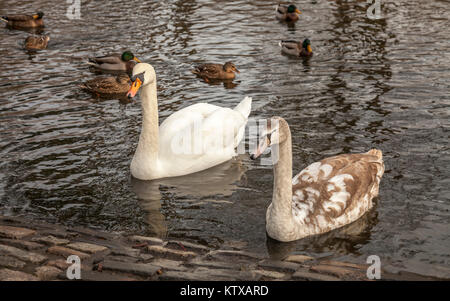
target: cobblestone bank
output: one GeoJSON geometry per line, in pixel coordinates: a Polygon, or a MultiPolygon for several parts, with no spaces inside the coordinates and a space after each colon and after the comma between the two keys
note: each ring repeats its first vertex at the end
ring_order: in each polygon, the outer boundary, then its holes
{"type": "MultiPolygon", "coordinates": [[[[70,228],[56,225],[32,222],[26,219],[0,216],[0,280],[67,280],[66,272],[69,265],[66,260],[69,255],[77,255],[81,260],[81,280],[95,281],[122,280],[266,280],[323,280],[328,281],[351,280],[368,280],[366,276],[367,266],[350,263],[327,260],[319,260],[305,255],[290,255],[282,260],[272,260],[257,254],[244,251],[238,246],[228,246],[223,249],[213,250],[205,246],[186,241],[174,240],[164,241],[158,238],[138,236],[125,236],[118,234],[95,231],[90,229],[74,227],[70,228]]],[[[383,272],[383,280],[424,280],[431,279],[416,275],[406,274],[391,274],[383,272]]]]}

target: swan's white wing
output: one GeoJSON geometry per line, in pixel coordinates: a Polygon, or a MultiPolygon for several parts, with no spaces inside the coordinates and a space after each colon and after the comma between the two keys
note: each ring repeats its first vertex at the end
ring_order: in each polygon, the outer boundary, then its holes
{"type": "Polygon", "coordinates": [[[235,148],[243,136],[247,119],[241,113],[228,108],[224,108],[217,106],[203,103],[190,106],[179,111],[168,117],[160,126],[160,139],[159,144],[161,168],[171,175],[174,174],[186,174],[206,169],[231,159],[235,154],[235,148]]]}
{"type": "Polygon", "coordinates": [[[215,153],[213,152],[229,151],[233,151],[239,143],[242,140],[247,120],[243,115],[236,111],[228,108],[220,108],[205,118],[202,129],[203,143],[206,152],[215,153]]]}
{"type": "Polygon", "coordinates": [[[235,149],[242,139],[245,132],[245,128],[251,108],[251,98],[247,97],[233,109],[225,108],[209,104],[202,103],[193,105],[176,112],[170,116],[160,125],[159,132],[159,159],[157,168],[163,177],[177,176],[192,173],[206,169],[229,160],[236,155],[235,149]]]}
{"type": "Polygon", "coordinates": [[[174,113],[165,119],[160,126],[159,131],[159,136],[160,152],[168,151],[172,152],[169,146],[173,143],[175,143],[171,141],[178,135],[191,128],[197,124],[202,124],[204,119],[220,107],[214,105],[203,103],[192,105],[182,109],[174,113]]]}
{"type": "Polygon", "coordinates": [[[160,140],[160,151],[164,154],[176,154],[180,155],[180,150],[174,149],[177,144],[177,140],[184,139],[183,143],[190,139],[193,148],[192,155],[203,153],[198,150],[199,144],[203,145],[203,149],[209,146],[211,148],[202,150],[210,153],[224,149],[235,148],[239,144],[243,137],[247,120],[251,107],[251,98],[246,97],[240,104],[236,106],[234,110],[204,103],[192,105],[174,113],[167,118],[161,125],[159,130],[160,140]],[[219,144],[215,143],[211,144],[214,139],[214,142],[221,140],[219,144]]]}

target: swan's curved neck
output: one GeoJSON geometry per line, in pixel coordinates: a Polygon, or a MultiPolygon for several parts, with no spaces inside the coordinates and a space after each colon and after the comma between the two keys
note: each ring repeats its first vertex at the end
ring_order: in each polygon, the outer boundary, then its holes
{"type": "Polygon", "coordinates": [[[273,149],[275,156],[278,152],[278,160],[274,166],[274,185],[272,203],[272,213],[278,217],[285,219],[292,218],[292,146],[290,130],[288,130],[287,136],[283,143],[278,145],[278,150],[273,149]]]}
{"type": "Polygon", "coordinates": [[[148,84],[142,88],[141,92],[142,110],[142,117],[143,115],[142,126],[138,146],[136,152],[137,156],[141,155],[151,160],[155,160],[158,158],[159,146],[159,132],[158,109],[157,97],[156,80],[152,83],[148,84]]]}

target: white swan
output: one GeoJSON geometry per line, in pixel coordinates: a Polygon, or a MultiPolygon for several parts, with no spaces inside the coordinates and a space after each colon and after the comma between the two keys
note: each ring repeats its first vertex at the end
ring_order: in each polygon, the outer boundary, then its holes
{"type": "Polygon", "coordinates": [[[267,120],[267,128],[262,134],[262,138],[255,152],[250,157],[255,160],[267,147],[277,145],[278,149],[272,147],[272,155],[276,154],[274,165],[274,182],[272,203],[268,207],[266,214],[266,229],[269,236],[277,240],[284,242],[300,239],[311,235],[324,233],[353,222],[359,218],[373,206],[372,199],[378,195],[379,184],[384,171],[384,165],[381,151],[374,149],[362,154],[345,154],[323,159],[322,161],[311,164],[292,179],[292,158],[291,133],[287,122],[280,116],[267,120]]]}
{"type": "Polygon", "coordinates": [[[156,74],[152,66],[145,63],[139,63],[133,68],[132,85],[127,97],[134,97],[141,87],[143,121],[138,145],[131,163],[131,172],[134,177],[143,180],[150,180],[160,178],[180,176],[201,171],[229,160],[236,155],[235,149],[243,138],[247,121],[251,110],[251,98],[247,97],[233,109],[225,108],[205,103],[201,103],[189,106],[178,111],[166,118],[158,129],[158,114],[156,74]]]}

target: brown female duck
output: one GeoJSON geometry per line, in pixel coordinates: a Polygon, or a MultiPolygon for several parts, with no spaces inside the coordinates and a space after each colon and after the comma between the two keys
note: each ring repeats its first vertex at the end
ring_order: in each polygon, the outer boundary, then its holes
{"type": "Polygon", "coordinates": [[[39,50],[46,49],[50,38],[49,36],[30,36],[26,38],[25,43],[25,48],[28,50],[39,50]]]}
{"type": "Polygon", "coordinates": [[[35,14],[31,15],[19,14],[2,16],[0,19],[5,22],[6,22],[6,25],[11,27],[18,28],[30,28],[43,27],[44,23],[43,19],[44,13],[42,12],[38,12],[35,14]]]}
{"type": "Polygon", "coordinates": [[[90,92],[98,96],[104,96],[123,95],[125,96],[128,91],[131,87],[131,82],[129,76],[124,74],[122,74],[115,77],[112,76],[108,77],[98,77],[93,79],[86,82],[79,87],[90,92]]]}
{"type": "Polygon", "coordinates": [[[229,80],[235,78],[235,72],[240,73],[236,66],[231,62],[227,62],[224,64],[212,64],[210,63],[197,66],[192,72],[193,73],[205,79],[229,80]]]}

